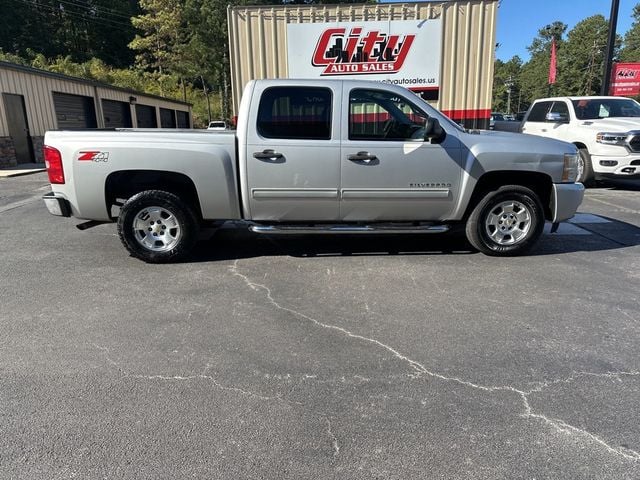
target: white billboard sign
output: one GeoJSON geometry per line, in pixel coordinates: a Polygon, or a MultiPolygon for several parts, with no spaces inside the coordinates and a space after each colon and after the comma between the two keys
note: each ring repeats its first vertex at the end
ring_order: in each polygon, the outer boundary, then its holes
{"type": "Polygon", "coordinates": [[[287,37],[288,71],[290,78],[345,78],[381,81],[400,85],[416,90],[438,89],[439,79],[441,48],[441,19],[394,21],[376,21],[287,24],[287,37]]]}

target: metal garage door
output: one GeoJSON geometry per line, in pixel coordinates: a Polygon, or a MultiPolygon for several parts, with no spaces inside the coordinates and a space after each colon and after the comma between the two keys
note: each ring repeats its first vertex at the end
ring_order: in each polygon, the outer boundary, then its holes
{"type": "Polygon", "coordinates": [[[190,128],[189,116],[189,112],[180,111],[176,111],[177,121],[177,127],[180,128],[190,128]]]}
{"type": "Polygon", "coordinates": [[[157,128],[157,124],[155,107],[146,105],[139,104],[136,105],[137,127],[140,128],[157,128]]]}
{"type": "Polygon", "coordinates": [[[170,109],[160,108],[160,112],[161,128],[176,128],[176,124],[175,111],[170,109]]]}
{"type": "Polygon", "coordinates": [[[105,127],[110,128],[132,128],[132,122],[130,106],[128,103],[124,102],[102,99],[102,105],[105,127]]]}
{"type": "Polygon", "coordinates": [[[97,128],[94,99],[90,97],[53,92],[53,97],[58,127],[60,129],[87,128],[97,128]]]}

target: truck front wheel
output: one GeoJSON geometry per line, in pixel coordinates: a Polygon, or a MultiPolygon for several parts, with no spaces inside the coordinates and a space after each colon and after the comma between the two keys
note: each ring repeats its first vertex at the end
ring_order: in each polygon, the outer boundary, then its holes
{"type": "Polygon", "coordinates": [[[594,177],[593,169],[590,155],[587,149],[583,148],[579,148],[579,155],[577,169],[578,170],[577,175],[576,182],[584,183],[582,185],[588,186],[593,183],[594,177]]]}
{"type": "Polygon", "coordinates": [[[473,247],[485,254],[493,256],[513,256],[522,254],[529,250],[537,241],[542,233],[544,226],[544,214],[542,205],[537,195],[526,187],[512,185],[502,187],[497,190],[488,193],[473,210],[466,223],[466,236],[473,247]]]}
{"type": "Polygon", "coordinates": [[[139,193],[128,199],[122,208],[117,223],[118,234],[123,244],[132,256],[150,263],[166,263],[180,260],[189,252],[197,239],[199,226],[196,216],[191,208],[177,196],[168,192],[157,190],[147,190],[139,193]]]}

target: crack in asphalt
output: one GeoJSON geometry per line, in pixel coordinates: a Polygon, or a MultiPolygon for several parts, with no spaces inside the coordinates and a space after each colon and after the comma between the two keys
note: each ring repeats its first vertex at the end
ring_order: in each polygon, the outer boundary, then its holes
{"type": "Polygon", "coordinates": [[[430,370],[420,363],[404,355],[394,348],[375,339],[356,334],[342,327],[326,324],[296,310],[280,305],[274,298],[270,288],[262,284],[253,282],[245,275],[238,271],[238,259],[228,268],[232,274],[241,278],[248,287],[255,291],[261,291],[265,294],[268,301],[276,308],[311,322],[320,327],[340,332],[348,337],[374,344],[390,352],[395,357],[407,363],[415,373],[409,374],[410,378],[418,378],[424,375],[445,381],[452,382],[474,389],[491,393],[499,391],[505,391],[517,394],[521,399],[524,411],[520,416],[540,420],[562,433],[570,435],[575,434],[583,436],[605,448],[609,452],[633,461],[640,461],[640,452],[621,446],[617,448],[610,445],[603,439],[585,430],[571,425],[560,419],[548,417],[540,413],[535,413],[529,402],[529,395],[540,392],[551,385],[563,382],[569,383],[578,377],[587,375],[594,376],[617,377],[624,375],[634,376],[640,374],[640,372],[606,372],[601,374],[588,372],[577,372],[570,378],[546,382],[542,382],[536,387],[527,391],[508,386],[487,386],[478,384],[455,377],[446,376],[430,370]]]}
{"type": "Polygon", "coordinates": [[[98,345],[94,343],[93,346],[102,351],[107,362],[116,368],[121,374],[121,379],[129,378],[138,379],[169,381],[180,381],[205,380],[211,383],[220,390],[229,391],[243,395],[267,401],[276,400],[291,405],[303,405],[300,403],[288,400],[278,396],[269,397],[236,387],[232,387],[226,386],[218,382],[216,378],[206,373],[211,367],[208,363],[201,374],[184,376],[178,375],[162,375],[158,374],[150,375],[135,374],[127,371],[117,362],[110,357],[110,350],[106,347],[98,345]]]}
{"type": "MultiPolygon", "coordinates": [[[[106,347],[98,345],[94,343],[93,346],[97,349],[103,352],[104,356],[108,363],[116,368],[121,374],[121,379],[125,378],[147,380],[156,380],[170,382],[174,382],[200,380],[205,380],[211,383],[218,389],[235,393],[265,401],[276,401],[291,406],[303,406],[303,402],[298,402],[283,398],[279,396],[266,396],[236,387],[231,387],[220,384],[215,377],[205,374],[212,367],[208,363],[201,374],[184,376],[178,375],[161,375],[157,374],[151,375],[133,374],[124,369],[121,365],[110,357],[110,350],[106,347]]],[[[331,440],[332,456],[335,457],[340,453],[340,446],[337,438],[332,430],[331,421],[326,414],[319,412],[311,412],[326,421],[326,433],[331,440]]],[[[315,376],[305,375],[306,380],[315,376]]]]}
{"type": "Polygon", "coordinates": [[[337,438],[332,431],[330,418],[326,417],[325,416],[325,420],[327,424],[327,433],[332,440],[333,455],[334,457],[338,455],[340,451],[340,447],[337,438]]]}

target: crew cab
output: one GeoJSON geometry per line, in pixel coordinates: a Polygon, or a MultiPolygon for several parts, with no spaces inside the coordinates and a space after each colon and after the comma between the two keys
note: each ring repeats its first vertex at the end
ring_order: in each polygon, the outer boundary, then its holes
{"type": "Polygon", "coordinates": [[[580,157],[578,165],[578,181],[588,185],[594,180],[605,178],[640,178],[640,104],[633,99],[608,96],[590,96],[588,97],[567,97],[539,99],[532,104],[521,125],[521,132],[529,134],[553,138],[573,143],[579,149],[580,157]]]}
{"type": "Polygon", "coordinates": [[[43,199],[51,214],[90,220],[78,226],[84,228],[103,222],[116,222],[120,239],[130,254],[148,262],[167,262],[183,258],[194,244],[201,226],[227,220],[243,220],[253,232],[268,234],[363,234],[442,233],[457,225],[464,226],[467,238],[475,248],[489,255],[516,255],[528,251],[540,237],[546,220],[556,223],[572,217],[582,200],[584,187],[575,181],[578,154],[574,145],[544,138],[496,132],[466,131],[414,94],[401,87],[374,82],[343,80],[279,80],[250,81],[243,93],[236,131],[220,132],[163,130],[75,131],[50,131],[45,135],[45,157],[52,190],[43,199]]]}

